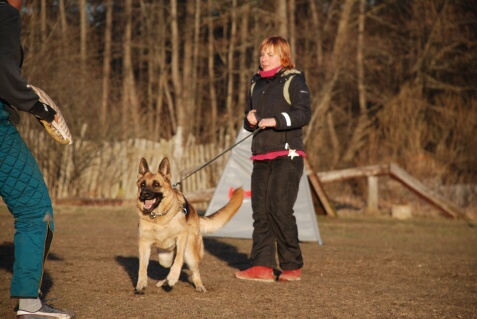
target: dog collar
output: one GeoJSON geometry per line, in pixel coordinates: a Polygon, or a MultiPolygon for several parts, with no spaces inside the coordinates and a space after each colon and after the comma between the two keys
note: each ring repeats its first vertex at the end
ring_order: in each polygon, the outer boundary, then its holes
{"type": "Polygon", "coordinates": [[[157,213],[151,212],[149,215],[150,218],[153,219],[159,216],[159,217],[162,216],[166,215],[169,211],[168,211],[161,213],[157,213]]]}
{"type": "MultiPolygon", "coordinates": [[[[157,217],[166,216],[164,215],[168,214],[169,210],[166,211],[161,213],[157,213],[151,212],[149,215],[149,216],[151,219],[155,219],[157,217]]],[[[188,213],[188,209],[186,207],[182,206],[180,208],[184,214],[185,215],[189,214],[188,213]]]]}

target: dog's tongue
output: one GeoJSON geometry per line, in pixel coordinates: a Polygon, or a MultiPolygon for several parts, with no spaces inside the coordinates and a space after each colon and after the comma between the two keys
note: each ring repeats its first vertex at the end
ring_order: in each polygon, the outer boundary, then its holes
{"type": "Polygon", "coordinates": [[[150,209],[154,204],[155,203],[155,199],[151,200],[146,200],[144,203],[144,205],[146,209],[150,209]]]}

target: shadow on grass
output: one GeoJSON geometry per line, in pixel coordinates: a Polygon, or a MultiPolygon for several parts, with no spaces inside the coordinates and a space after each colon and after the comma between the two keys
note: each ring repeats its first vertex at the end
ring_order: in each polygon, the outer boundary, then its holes
{"type": "MultiPolygon", "coordinates": [[[[10,242],[5,242],[0,245],[0,268],[4,269],[10,273],[13,273],[13,266],[15,258],[14,257],[14,244],[10,242]]],[[[49,252],[45,268],[45,270],[43,275],[41,289],[40,289],[42,293],[41,298],[46,298],[49,292],[52,288],[54,284],[53,278],[52,277],[47,270],[48,266],[48,262],[55,261],[60,261],[64,260],[57,255],[49,252]]]]}
{"type": "MultiPolygon", "coordinates": [[[[247,254],[241,253],[238,251],[237,247],[226,243],[218,239],[206,237],[208,238],[204,238],[204,248],[212,255],[226,262],[231,267],[238,269],[245,269],[249,267],[249,262],[247,254]]],[[[139,258],[134,256],[116,256],[115,261],[122,266],[130,278],[133,288],[135,288],[138,278],[139,262],[139,258]]],[[[158,281],[166,278],[170,270],[161,266],[158,261],[153,260],[154,256],[152,252],[148,267],[148,278],[154,281],[158,281]]],[[[190,284],[193,286],[193,284],[189,279],[189,275],[183,269],[187,269],[185,264],[182,271],[179,280],[190,284]]],[[[161,287],[166,291],[170,291],[172,287],[161,287]]]]}
{"type": "MultiPolygon", "coordinates": [[[[125,256],[116,256],[115,259],[118,264],[122,266],[128,275],[131,281],[132,287],[135,288],[138,279],[139,261],[139,257],[125,256]]],[[[147,274],[149,279],[156,281],[162,280],[166,278],[170,270],[161,266],[158,261],[150,260],[148,266],[147,274]]],[[[189,280],[189,276],[183,270],[180,275],[179,280],[191,284],[193,287],[193,283],[189,280]]],[[[161,288],[166,291],[170,291],[172,287],[165,286],[161,288]]],[[[149,283],[147,287],[155,286],[155,283],[149,283]]],[[[155,255],[151,253],[151,257],[155,255]]]]}
{"type": "Polygon", "coordinates": [[[204,240],[204,246],[207,251],[212,255],[226,262],[231,267],[241,270],[248,268],[250,265],[248,255],[244,253],[240,253],[237,248],[237,247],[226,243],[216,238],[206,237],[204,240]]]}

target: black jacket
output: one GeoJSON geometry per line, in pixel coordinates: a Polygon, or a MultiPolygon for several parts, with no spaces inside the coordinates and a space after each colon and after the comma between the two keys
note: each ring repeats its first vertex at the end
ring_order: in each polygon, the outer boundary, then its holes
{"type": "MultiPolygon", "coordinates": [[[[252,88],[248,102],[247,110],[246,114],[253,109],[257,110],[257,115],[260,119],[274,117],[277,123],[275,128],[268,128],[258,133],[253,137],[252,146],[252,155],[264,154],[275,151],[285,150],[287,145],[289,149],[300,150],[304,150],[303,136],[302,127],[308,124],[311,118],[311,102],[309,90],[306,84],[304,74],[297,70],[280,70],[276,75],[270,78],[261,78],[257,72],[252,78],[252,88]],[[290,103],[289,105],[285,96],[288,91],[290,103]],[[284,85],[289,80],[288,88],[284,85]]],[[[245,116],[243,128],[251,132],[256,128],[252,127],[245,116]]]]}
{"type": "Polygon", "coordinates": [[[19,11],[10,5],[4,2],[0,2],[0,99],[10,105],[14,106],[19,110],[29,112],[38,101],[39,97],[31,88],[27,87],[27,83],[21,74],[22,52],[20,40],[21,24],[20,15],[19,11]]]}

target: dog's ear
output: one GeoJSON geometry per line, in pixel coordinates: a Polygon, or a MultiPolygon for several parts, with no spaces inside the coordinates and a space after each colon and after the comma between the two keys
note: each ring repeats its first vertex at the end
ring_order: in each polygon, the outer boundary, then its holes
{"type": "Polygon", "coordinates": [[[170,163],[167,156],[161,162],[159,166],[158,172],[160,172],[166,179],[170,181],[171,180],[171,176],[170,163]]]}
{"type": "Polygon", "coordinates": [[[149,169],[147,161],[143,158],[142,157],[139,166],[139,175],[141,176],[150,171],[149,170],[149,169]]]}

